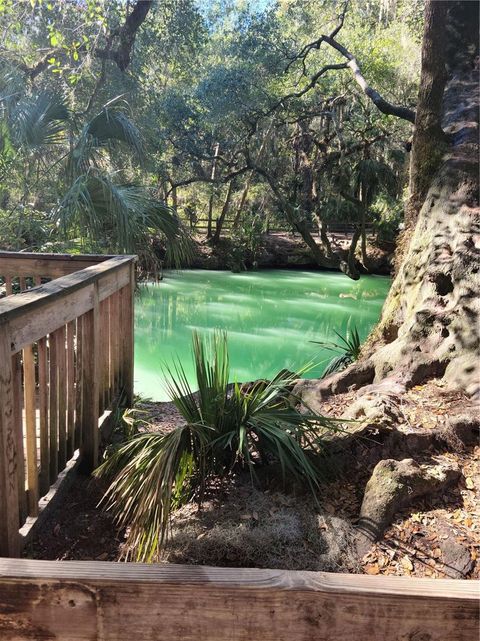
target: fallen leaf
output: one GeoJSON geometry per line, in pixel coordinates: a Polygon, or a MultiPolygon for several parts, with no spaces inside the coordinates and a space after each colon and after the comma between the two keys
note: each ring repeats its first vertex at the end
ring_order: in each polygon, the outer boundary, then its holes
{"type": "Polygon", "coordinates": [[[475,486],[473,479],[471,477],[467,477],[465,480],[465,484],[468,489],[472,490],[476,487],[475,486]]]}
{"type": "Polygon", "coordinates": [[[408,571],[413,571],[414,567],[412,562],[408,556],[404,556],[401,561],[402,566],[408,571]]]}
{"type": "Polygon", "coordinates": [[[378,564],[370,564],[365,567],[365,571],[366,573],[371,575],[375,575],[379,574],[380,570],[378,564]]]}

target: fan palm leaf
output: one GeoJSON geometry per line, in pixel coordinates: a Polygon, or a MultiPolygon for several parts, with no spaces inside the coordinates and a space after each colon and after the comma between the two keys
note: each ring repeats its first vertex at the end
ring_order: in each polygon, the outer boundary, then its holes
{"type": "Polygon", "coordinates": [[[188,263],[191,257],[191,241],[176,212],[151,196],[143,187],[131,184],[116,184],[110,176],[92,170],[77,177],[53,214],[58,225],[65,230],[76,227],[89,238],[91,243],[104,245],[103,249],[119,252],[135,252],[139,246],[148,246],[151,236],[157,234],[164,236],[167,244],[167,257],[174,266],[188,263]]]}
{"type": "Polygon", "coordinates": [[[22,97],[10,111],[8,120],[12,138],[17,145],[25,149],[35,151],[47,145],[59,144],[65,140],[66,124],[70,116],[64,97],[59,94],[43,91],[38,94],[22,97]]]}
{"type": "Polygon", "coordinates": [[[301,413],[286,400],[295,375],[284,371],[268,383],[262,381],[246,390],[237,384],[230,386],[227,341],[225,332],[216,332],[208,339],[202,339],[197,333],[193,334],[193,349],[198,391],[193,390],[180,363],[167,370],[170,375],[168,390],[171,398],[186,422],[167,434],[142,434],[126,442],[96,471],[96,475],[115,475],[105,497],[104,502],[114,513],[119,525],[128,528],[126,556],[133,555],[139,561],[149,561],[158,555],[167,536],[170,511],[195,496],[201,498],[208,480],[213,477],[225,477],[237,465],[247,466],[253,478],[255,466],[274,460],[278,462],[283,474],[304,483],[314,492],[318,488],[322,472],[319,456],[323,449],[323,439],[326,433],[340,428],[336,422],[314,413],[301,413]]]}

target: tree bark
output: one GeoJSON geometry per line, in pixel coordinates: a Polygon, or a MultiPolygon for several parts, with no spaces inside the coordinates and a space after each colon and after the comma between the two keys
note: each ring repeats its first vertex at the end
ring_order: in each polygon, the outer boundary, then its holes
{"type": "Polygon", "coordinates": [[[425,9],[425,18],[421,74],[416,121],[413,137],[412,153],[410,171],[410,198],[405,214],[406,227],[412,227],[415,223],[432,179],[446,150],[446,138],[442,128],[442,103],[445,85],[447,80],[445,52],[446,21],[447,9],[451,3],[447,1],[428,0],[425,9]]]}
{"type": "Polygon", "coordinates": [[[480,397],[480,323],[480,273],[478,259],[480,252],[480,232],[478,138],[478,4],[471,2],[430,2],[426,6],[427,20],[423,61],[429,71],[422,69],[422,85],[418,108],[419,118],[413,146],[417,174],[414,178],[426,194],[383,311],[381,320],[366,349],[375,368],[375,380],[392,377],[408,386],[441,375],[446,383],[475,397],[480,397]],[[426,137],[423,128],[439,132],[440,123],[434,112],[442,102],[442,128],[448,135],[443,155],[432,178],[432,167],[419,161],[425,156],[426,137]],[[443,84],[443,56],[434,61],[431,54],[438,42],[439,31],[446,34],[442,44],[448,64],[448,76],[445,92],[440,95],[443,84]],[[441,25],[436,11],[443,12],[446,7],[445,26],[441,25]]]}
{"type": "Polygon", "coordinates": [[[212,184],[208,207],[207,226],[207,239],[210,239],[212,235],[212,223],[213,211],[214,189],[214,183],[216,176],[217,160],[220,146],[218,142],[215,146],[213,162],[212,163],[211,178],[212,184]]]}
{"type": "Polygon", "coordinates": [[[231,199],[234,189],[234,180],[231,180],[228,186],[227,192],[224,204],[222,208],[221,214],[217,221],[216,226],[215,232],[212,239],[212,244],[216,244],[219,242],[222,229],[227,215],[230,209],[231,199]]]}

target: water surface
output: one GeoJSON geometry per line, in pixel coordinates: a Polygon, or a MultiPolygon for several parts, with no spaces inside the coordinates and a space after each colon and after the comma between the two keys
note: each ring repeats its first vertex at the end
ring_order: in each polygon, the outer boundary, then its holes
{"type": "Polygon", "coordinates": [[[363,340],[378,319],[390,284],[390,278],[379,276],[366,276],[355,282],[341,273],[275,270],[241,273],[195,270],[167,272],[162,283],[143,286],[136,300],[135,321],[135,391],[158,401],[167,400],[161,364],[171,364],[176,357],[180,359],[191,383],[195,382],[191,353],[191,338],[193,329],[207,334],[217,328],[227,329],[232,379],[244,381],[271,377],[283,368],[295,371],[312,361],[314,365],[305,376],[312,378],[320,376],[333,354],[310,342],[336,340],[334,329],[344,334],[349,324],[356,326],[363,340]]]}

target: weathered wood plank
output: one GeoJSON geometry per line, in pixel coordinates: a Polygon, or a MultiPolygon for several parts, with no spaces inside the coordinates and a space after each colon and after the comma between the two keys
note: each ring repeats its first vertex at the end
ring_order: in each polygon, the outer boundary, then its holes
{"type": "Polygon", "coordinates": [[[3,276],[7,275],[12,276],[29,276],[36,275],[46,278],[56,278],[81,270],[88,266],[94,265],[109,259],[112,256],[102,255],[77,255],[59,254],[4,252],[0,252],[0,271],[3,276]]]}
{"type": "Polygon", "coordinates": [[[67,373],[66,350],[66,327],[64,325],[55,332],[57,343],[58,400],[58,470],[63,470],[67,461],[67,373]]]}
{"type": "Polygon", "coordinates": [[[83,318],[79,317],[76,321],[76,339],[75,362],[75,417],[74,440],[74,449],[79,448],[81,444],[82,440],[83,408],[83,371],[82,367],[83,341],[83,318]]]}
{"type": "Polygon", "coordinates": [[[122,289],[122,300],[121,304],[122,318],[122,382],[125,395],[125,403],[127,407],[133,406],[134,386],[134,301],[135,279],[135,267],[132,263],[130,267],[130,281],[128,285],[122,289]]]}
{"type": "Polygon", "coordinates": [[[49,461],[50,465],[49,472],[49,481],[51,485],[56,479],[58,475],[58,378],[57,355],[57,341],[55,333],[49,335],[48,341],[49,345],[49,448],[50,446],[49,461]]]}
{"type": "Polygon", "coordinates": [[[81,447],[82,461],[82,468],[91,471],[98,465],[99,432],[98,428],[99,408],[100,370],[98,357],[99,345],[99,332],[100,326],[99,313],[98,287],[96,284],[93,309],[85,314],[82,319],[83,333],[82,356],[83,405],[82,412],[82,443],[81,447]]]}
{"type": "Polygon", "coordinates": [[[0,606],[2,629],[19,641],[34,639],[123,641],[135,639],[162,641],[358,641],[474,641],[478,631],[478,586],[466,581],[416,579],[269,570],[212,568],[195,566],[120,564],[96,562],[57,562],[22,560],[0,560],[0,606]]]}
{"type": "Polygon", "coordinates": [[[50,456],[49,443],[48,416],[48,405],[49,401],[48,392],[48,367],[47,344],[47,338],[45,337],[38,340],[38,387],[39,409],[40,437],[40,493],[42,496],[48,491],[49,485],[49,460],[50,456]]]}
{"type": "Polygon", "coordinates": [[[23,351],[24,381],[24,400],[25,414],[26,436],[27,478],[28,516],[36,516],[38,512],[39,489],[38,482],[37,443],[36,414],[36,405],[35,401],[36,391],[35,368],[33,346],[29,345],[23,351]]]}
{"type": "Polygon", "coordinates": [[[74,351],[75,347],[75,321],[71,321],[67,326],[67,341],[66,345],[67,353],[67,434],[67,459],[70,459],[73,454],[74,450],[75,414],[75,370],[74,361],[75,355],[74,351]]]}
{"type": "Polygon", "coordinates": [[[18,474],[17,467],[18,463],[16,442],[14,406],[14,381],[13,377],[9,325],[0,323],[0,460],[0,554],[14,556],[18,555],[19,547],[19,537],[18,533],[19,519],[18,474]]]}
{"type": "Polygon", "coordinates": [[[83,270],[26,291],[13,297],[8,297],[0,300],[0,315],[10,321],[12,336],[12,352],[18,351],[25,346],[52,332],[93,308],[93,283],[99,281],[99,300],[103,300],[129,281],[129,264],[124,257],[119,257],[119,261],[112,259],[94,267],[83,270]]]}
{"type": "Polygon", "coordinates": [[[27,515],[27,498],[25,486],[26,485],[24,457],[24,436],[23,413],[23,378],[21,352],[12,356],[12,366],[13,384],[14,406],[13,413],[16,442],[18,487],[19,513],[20,525],[24,522],[27,515]]]}

